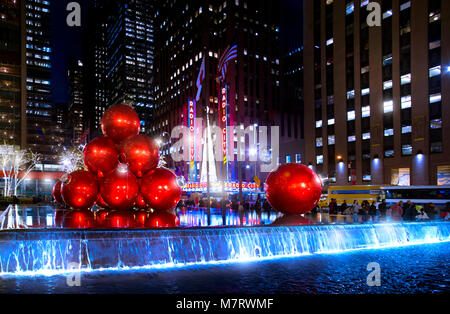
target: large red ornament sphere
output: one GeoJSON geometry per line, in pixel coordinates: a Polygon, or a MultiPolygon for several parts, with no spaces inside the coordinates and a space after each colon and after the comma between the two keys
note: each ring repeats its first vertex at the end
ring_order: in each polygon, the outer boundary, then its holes
{"type": "Polygon", "coordinates": [[[151,138],[145,135],[137,135],[127,139],[120,147],[121,159],[124,163],[128,164],[129,170],[134,173],[137,177],[141,177],[148,171],[157,167],[159,162],[159,151],[158,146],[155,141],[151,138]]]}
{"type": "Polygon", "coordinates": [[[68,212],[64,215],[63,222],[63,226],[67,228],[93,228],[94,226],[94,214],[89,210],[84,209],[82,210],[73,210],[68,212]]]}
{"type": "Polygon", "coordinates": [[[112,228],[133,228],[134,226],[134,214],[128,211],[111,211],[106,217],[106,226],[112,228]]]}
{"type": "Polygon", "coordinates": [[[109,207],[103,199],[101,195],[102,194],[98,194],[97,200],[96,203],[97,206],[103,209],[108,209],[109,207]]]}
{"type": "Polygon", "coordinates": [[[97,198],[98,190],[98,185],[96,179],[94,175],[87,171],[82,170],[78,170],[73,172],[68,175],[68,182],[64,182],[62,185],[61,190],[62,197],[64,202],[69,206],[76,209],[86,209],[94,205],[97,198]]]}
{"type": "Polygon", "coordinates": [[[305,225],[309,225],[313,224],[313,222],[307,218],[299,215],[283,215],[275,220],[271,225],[278,226],[292,226],[305,225]]]}
{"type": "Polygon", "coordinates": [[[118,159],[119,153],[113,140],[105,136],[100,136],[93,140],[85,146],[83,153],[84,153],[84,163],[88,169],[99,177],[103,177],[110,172],[115,169],[118,163],[118,159]]]}
{"type": "Polygon", "coordinates": [[[141,184],[141,194],[147,204],[156,211],[163,211],[171,209],[176,206],[181,197],[182,189],[178,186],[175,174],[166,168],[157,168],[147,173],[143,178],[141,184]]]}
{"type": "Polygon", "coordinates": [[[322,191],[321,181],[317,174],[309,168],[303,165],[294,163],[280,165],[275,171],[270,173],[266,181],[265,190],[266,197],[271,206],[275,209],[286,214],[300,214],[308,212],[315,207],[320,199],[322,191]]]}
{"type": "Polygon", "coordinates": [[[53,191],[53,196],[54,200],[58,203],[63,204],[64,202],[62,198],[61,191],[62,182],[61,181],[57,181],[54,186],[53,191]]]}
{"type": "Polygon", "coordinates": [[[140,121],[138,116],[134,109],[130,106],[125,104],[117,104],[108,108],[105,113],[101,121],[101,127],[103,134],[111,138],[114,142],[118,143],[127,138],[131,136],[139,134],[140,126],[140,121]]]}
{"type": "Polygon", "coordinates": [[[146,220],[146,224],[145,222],[146,227],[154,228],[163,227],[176,227],[180,225],[180,224],[179,220],[177,216],[171,213],[167,212],[158,212],[150,214],[146,220]]]}
{"type": "Polygon", "coordinates": [[[120,164],[117,169],[106,176],[100,186],[100,194],[104,201],[111,209],[120,210],[127,210],[132,208],[139,193],[139,186],[136,178],[129,170],[128,172],[126,165],[120,164]]]}

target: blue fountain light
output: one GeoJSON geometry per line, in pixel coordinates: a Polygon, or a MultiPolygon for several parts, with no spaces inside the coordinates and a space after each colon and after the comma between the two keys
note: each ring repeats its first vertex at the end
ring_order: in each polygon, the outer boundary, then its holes
{"type": "Polygon", "coordinates": [[[93,271],[183,267],[194,265],[229,263],[252,261],[325,253],[338,253],[364,249],[374,249],[450,241],[450,222],[416,222],[411,223],[334,225],[283,226],[257,227],[175,229],[157,230],[66,230],[62,229],[44,230],[11,231],[7,230],[0,232],[0,275],[51,275],[76,271],[93,271]],[[80,266],[73,269],[73,263],[80,266]]]}

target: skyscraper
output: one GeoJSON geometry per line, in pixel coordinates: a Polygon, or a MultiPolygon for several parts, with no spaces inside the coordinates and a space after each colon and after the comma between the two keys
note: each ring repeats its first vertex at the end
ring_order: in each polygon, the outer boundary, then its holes
{"type": "Polygon", "coordinates": [[[2,0],[0,8],[0,23],[2,30],[0,44],[0,144],[5,143],[11,145],[15,145],[24,147],[26,144],[26,118],[25,114],[26,104],[26,74],[25,51],[25,1],[2,0]]]}
{"type": "Polygon", "coordinates": [[[97,84],[88,93],[89,99],[95,99],[95,112],[91,116],[91,125],[95,125],[98,134],[100,126],[99,122],[106,106],[112,105],[125,99],[132,102],[141,119],[141,132],[148,132],[147,124],[152,120],[151,114],[153,106],[153,51],[154,47],[153,40],[153,1],[135,0],[124,0],[116,1],[106,0],[97,2],[91,12],[89,32],[88,36],[94,36],[96,41],[91,41],[87,55],[94,57],[95,63],[94,67],[88,67],[88,81],[97,84]]]}
{"type": "Polygon", "coordinates": [[[450,140],[450,127],[447,122],[450,118],[450,100],[449,87],[450,41],[450,2],[445,0],[412,1],[404,0],[371,1],[381,4],[381,26],[368,26],[367,22],[369,1],[327,0],[306,0],[304,7],[305,32],[304,37],[304,56],[305,134],[306,148],[306,162],[315,165],[316,171],[333,184],[378,184],[415,185],[434,184],[447,181],[450,176],[450,140]]]}
{"type": "Polygon", "coordinates": [[[85,133],[85,109],[86,105],[84,95],[84,91],[83,72],[84,68],[81,60],[70,60],[68,72],[69,94],[69,99],[68,112],[70,128],[68,129],[72,131],[71,141],[73,145],[77,146],[86,142],[87,133],[85,133]]]}
{"type": "Polygon", "coordinates": [[[27,70],[26,74],[27,104],[26,116],[27,132],[27,147],[43,155],[44,163],[57,163],[58,159],[58,153],[62,148],[63,136],[62,131],[55,125],[56,115],[56,111],[52,103],[51,92],[51,51],[52,51],[50,39],[50,1],[44,0],[26,0],[25,6],[26,22],[26,60],[27,70]]]}

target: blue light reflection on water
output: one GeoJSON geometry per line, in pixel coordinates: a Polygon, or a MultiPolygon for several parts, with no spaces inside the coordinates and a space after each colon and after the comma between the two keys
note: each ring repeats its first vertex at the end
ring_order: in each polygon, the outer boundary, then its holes
{"type": "Polygon", "coordinates": [[[426,222],[428,223],[328,225],[284,226],[224,228],[200,228],[153,230],[32,230],[23,232],[5,231],[0,232],[0,275],[27,275],[44,274],[49,275],[69,272],[69,263],[77,263],[83,271],[106,269],[153,268],[182,267],[188,265],[198,265],[242,262],[313,254],[334,253],[356,250],[402,246],[450,241],[450,222],[426,222]]]}
{"type": "Polygon", "coordinates": [[[236,293],[240,294],[253,293],[315,293],[343,293],[347,294],[368,293],[450,293],[450,246],[449,242],[415,246],[357,251],[335,254],[324,254],[290,258],[285,258],[249,263],[210,265],[198,265],[189,267],[146,270],[108,271],[81,273],[81,287],[69,287],[66,283],[66,275],[24,277],[14,276],[0,277],[0,293],[160,293],[193,294],[236,293]],[[370,287],[366,285],[367,263],[378,262],[381,268],[381,287],[370,287]]]}

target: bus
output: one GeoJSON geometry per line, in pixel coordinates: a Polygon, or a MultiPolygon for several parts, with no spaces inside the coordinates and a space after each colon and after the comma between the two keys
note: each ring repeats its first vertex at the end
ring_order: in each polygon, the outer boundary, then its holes
{"type": "Polygon", "coordinates": [[[446,203],[450,202],[450,185],[445,186],[385,186],[381,187],[380,192],[380,200],[385,199],[387,204],[390,205],[400,201],[406,202],[408,200],[416,204],[420,205],[424,205],[428,203],[434,203],[436,207],[444,207],[446,203]]]}
{"type": "Polygon", "coordinates": [[[447,202],[450,202],[450,186],[399,186],[377,185],[364,185],[360,186],[330,186],[328,190],[328,195],[326,200],[329,205],[331,199],[335,199],[338,204],[342,204],[344,200],[350,205],[352,203],[356,200],[360,205],[362,201],[366,200],[370,202],[374,201],[378,203],[384,199],[388,205],[392,205],[397,202],[401,201],[405,202],[409,200],[418,205],[424,205],[428,203],[434,203],[438,207],[444,207],[447,202]]]}
{"type": "Polygon", "coordinates": [[[356,200],[360,205],[362,201],[366,200],[370,202],[374,201],[378,202],[380,199],[382,185],[362,185],[358,186],[354,185],[355,186],[329,186],[328,191],[327,199],[328,205],[331,201],[331,199],[335,199],[338,205],[342,204],[345,200],[348,205],[352,204],[356,200]]]}

